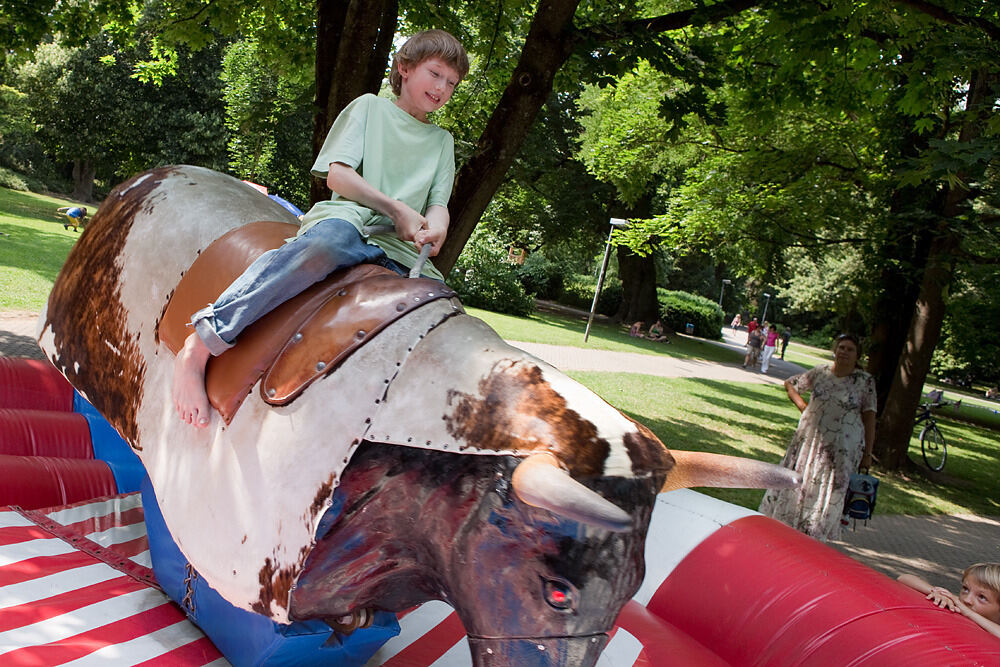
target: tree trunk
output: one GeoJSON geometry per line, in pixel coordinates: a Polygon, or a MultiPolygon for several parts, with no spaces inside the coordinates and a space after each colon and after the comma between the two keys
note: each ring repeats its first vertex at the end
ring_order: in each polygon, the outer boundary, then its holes
{"type": "MultiPolygon", "coordinates": [[[[313,156],[318,155],[330,127],[340,111],[356,98],[365,93],[377,94],[386,72],[386,65],[398,19],[398,0],[317,0],[317,49],[315,65],[316,99],[317,112],[314,119],[312,143],[313,156]]],[[[331,194],[323,182],[313,178],[309,195],[312,203],[328,198],[331,194]]]]}
{"type": "Polygon", "coordinates": [[[574,42],[572,20],[580,0],[541,0],[537,8],[517,66],[497,106],[478,140],[475,151],[459,172],[449,208],[451,219],[447,240],[433,263],[447,276],[512,163],[537,114],[551,93],[554,77],[573,51],[574,42]]]}
{"type": "Polygon", "coordinates": [[[76,201],[85,202],[92,201],[96,168],[95,162],[91,159],[82,158],[73,160],[73,173],[72,171],[74,189],[71,197],[76,201]]]}
{"type": "MultiPolygon", "coordinates": [[[[922,395],[922,388],[929,370],[934,349],[939,339],[945,311],[945,295],[953,277],[954,256],[962,238],[957,221],[970,194],[964,185],[952,185],[941,199],[939,206],[940,220],[935,231],[909,331],[886,402],[879,421],[875,450],[882,466],[888,469],[898,469],[908,465],[908,450],[913,428],[913,420],[922,395]]],[[[1000,77],[997,73],[988,74],[977,71],[972,74],[964,119],[959,136],[959,143],[969,142],[979,137],[992,112],[991,87],[1000,77]]],[[[960,172],[955,182],[962,184],[969,182],[969,175],[960,172]]]]}
{"type": "Polygon", "coordinates": [[[654,255],[649,254],[644,257],[634,253],[628,247],[619,246],[617,250],[620,277],[623,289],[623,301],[613,320],[627,322],[644,321],[647,326],[660,318],[656,289],[656,267],[654,255]]]}
{"type": "Polygon", "coordinates": [[[881,289],[874,308],[872,329],[868,349],[868,370],[875,379],[879,411],[881,415],[891,389],[915,309],[915,304],[920,292],[920,270],[926,266],[930,243],[928,230],[918,229],[920,223],[907,216],[913,201],[902,202],[908,198],[897,192],[892,199],[891,213],[897,220],[893,224],[895,238],[887,242],[880,250],[882,266],[879,282],[881,289]]]}
{"type": "MultiPolygon", "coordinates": [[[[619,277],[622,283],[622,302],[617,312],[613,317],[613,321],[630,323],[641,320],[648,325],[656,321],[660,316],[656,291],[657,279],[655,256],[651,253],[644,257],[635,253],[625,246],[619,246],[617,250],[619,277]]],[[[611,211],[613,217],[625,219],[645,219],[651,217],[652,205],[652,193],[647,193],[635,205],[627,208],[617,207],[611,211]]]]}
{"type": "Polygon", "coordinates": [[[934,349],[939,339],[945,312],[944,294],[953,277],[952,256],[957,246],[957,237],[950,230],[934,240],[928,265],[924,272],[923,279],[908,334],[886,402],[880,418],[875,451],[883,468],[900,469],[907,465],[909,444],[913,429],[914,416],[921,399],[923,385],[929,370],[934,349]]]}

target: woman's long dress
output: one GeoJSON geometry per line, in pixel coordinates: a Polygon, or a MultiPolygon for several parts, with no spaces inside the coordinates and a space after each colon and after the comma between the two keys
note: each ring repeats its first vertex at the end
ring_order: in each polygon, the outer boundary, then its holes
{"type": "Polygon", "coordinates": [[[759,511],[824,542],[840,537],[844,504],[851,474],[856,472],[864,451],[864,429],[861,412],[876,410],[875,384],[872,376],[860,370],[841,378],[833,374],[830,366],[819,366],[790,379],[800,393],[812,390],[811,398],[800,418],[799,424],[781,464],[800,473],[803,483],[799,488],[766,491],[759,511]]]}

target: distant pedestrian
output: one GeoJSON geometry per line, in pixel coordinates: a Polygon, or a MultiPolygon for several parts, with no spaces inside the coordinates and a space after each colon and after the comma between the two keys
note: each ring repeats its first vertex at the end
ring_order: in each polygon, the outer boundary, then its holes
{"type": "Polygon", "coordinates": [[[787,348],[791,335],[790,329],[786,327],[783,331],[781,335],[782,346],[780,353],[780,359],[785,360],[785,352],[787,348]]]}
{"type": "Polygon", "coordinates": [[[769,323],[765,322],[764,329],[764,341],[762,354],[761,369],[763,373],[767,374],[769,369],[770,360],[774,353],[779,335],[778,336],[777,328],[769,323]]]}
{"type": "Polygon", "coordinates": [[[742,322],[741,314],[737,312],[731,322],[731,328],[734,333],[741,326],[742,322]]]}
{"type": "Polygon", "coordinates": [[[762,333],[759,328],[755,328],[748,333],[747,351],[743,365],[743,368],[751,367],[752,369],[757,364],[764,338],[762,333]]]}

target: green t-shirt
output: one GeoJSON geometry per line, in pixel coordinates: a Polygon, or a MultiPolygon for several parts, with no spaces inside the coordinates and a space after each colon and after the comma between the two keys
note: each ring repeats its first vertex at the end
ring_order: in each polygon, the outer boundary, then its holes
{"type": "MultiPolygon", "coordinates": [[[[311,170],[312,175],[326,179],[330,163],[339,162],[354,168],[369,184],[389,197],[403,202],[424,215],[430,205],[447,206],[454,183],[454,141],[449,132],[435,125],[419,121],[387,99],[367,94],[354,100],[341,113],[333,124],[311,170]]],[[[356,202],[342,198],[334,192],[330,200],[316,203],[303,218],[299,234],[321,220],[335,217],[350,222],[364,235],[363,228],[370,225],[393,225],[392,220],[356,202]]],[[[409,268],[415,263],[418,255],[414,244],[400,240],[393,232],[368,236],[368,242],[380,246],[388,257],[409,268]]],[[[423,275],[443,280],[442,274],[428,261],[424,266],[423,275]]]]}

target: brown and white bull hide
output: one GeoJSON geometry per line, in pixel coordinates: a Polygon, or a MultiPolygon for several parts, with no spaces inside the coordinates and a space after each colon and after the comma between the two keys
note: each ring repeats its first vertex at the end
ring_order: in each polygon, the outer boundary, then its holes
{"type": "MultiPolygon", "coordinates": [[[[181,551],[205,580],[232,604],[288,623],[290,593],[315,545],[316,529],[356,448],[363,440],[466,454],[517,456],[546,452],[574,478],[664,476],[675,463],[666,448],[648,431],[551,366],[506,344],[482,322],[461,313],[459,304],[443,299],[419,308],[390,325],[285,407],[268,406],[254,389],[227,426],[216,414],[208,428],[197,430],[179,420],[170,401],[173,355],[157,337],[157,327],[176,285],[188,267],[211,242],[232,229],[259,220],[297,222],[285,209],[236,179],[205,169],[184,166],[155,169],[120,186],[109,195],[73,250],[53,290],[38,329],[39,341],[50,359],[136,449],[151,477],[164,519],[181,551]]],[[[534,490],[519,494],[522,500],[546,508],[546,478],[521,465],[534,490]]],[[[591,523],[643,530],[632,517],[608,503],[609,512],[591,523]]],[[[749,476],[766,485],[780,483],[769,470],[749,476]]],[[[696,473],[687,482],[700,483],[696,473]]]]}

